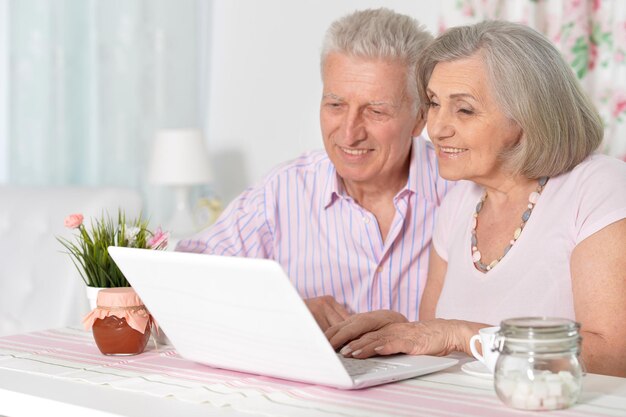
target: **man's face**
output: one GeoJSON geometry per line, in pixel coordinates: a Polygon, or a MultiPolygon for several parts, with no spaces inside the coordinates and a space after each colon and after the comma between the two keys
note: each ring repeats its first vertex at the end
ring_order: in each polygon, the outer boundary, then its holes
{"type": "Polygon", "coordinates": [[[399,62],[366,59],[331,52],[327,57],[323,69],[323,95],[321,103],[320,118],[325,149],[334,165],[347,186],[355,185],[384,184],[389,181],[408,175],[408,157],[410,150],[412,137],[420,134],[424,124],[414,105],[414,98],[407,90],[406,66],[399,62]]]}

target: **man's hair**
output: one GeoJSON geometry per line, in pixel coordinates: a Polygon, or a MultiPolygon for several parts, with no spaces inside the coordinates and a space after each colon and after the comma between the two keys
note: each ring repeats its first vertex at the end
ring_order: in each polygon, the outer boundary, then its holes
{"type": "Polygon", "coordinates": [[[385,8],[356,11],[333,22],[325,34],[321,55],[321,63],[322,75],[327,56],[332,53],[339,53],[362,58],[401,62],[407,66],[407,92],[417,105],[419,105],[416,80],[416,73],[418,60],[425,47],[431,43],[433,39],[432,35],[416,20],[410,17],[385,8]]]}
{"type": "Polygon", "coordinates": [[[543,35],[524,25],[503,21],[486,21],[471,26],[453,27],[437,38],[422,55],[418,70],[418,88],[420,97],[425,104],[428,100],[426,90],[433,70],[437,63],[453,61],[477,55],[484,61],[490,88],[503,112],[523,130],[522,140],[515,146],[500,156],[512,173],[519,174],[531,179],[546,176],[555,176],[570,170],[584,159],[598,147],[603,138],[603,125],[597,110],[582,90],[572,70],[557,50],[543,35]]]}

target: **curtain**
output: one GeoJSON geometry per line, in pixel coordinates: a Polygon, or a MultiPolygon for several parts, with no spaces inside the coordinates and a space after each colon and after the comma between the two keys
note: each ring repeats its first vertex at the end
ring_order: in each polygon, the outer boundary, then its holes
{"type": "Polygon", "coordinates": [[[585,90],[596,106],[605,124],[605,135],[601,150],[605,153],[626,160],[626,1],[619,0],[443,0],[439,28],[440,32],[451,26],[471,24],[487,19],[500,19],[514,21],[528,25],[546,35],[558,48],[577,76],[585,90]]]}
{"type": "Polygon", "coordinates": [[[159,128],[194,127],[202,126],[203,105],[200,100],[198,89],[203,50],[209,40],[201,40],[198,35],[200,17],[207,8],[197,0],[10,0],[6,9],[9,23],[8,50],[8,182],[16,184],[51,185],[59,184],[128,186],[145,189],[147,164],[155,130],[159,128]]]}

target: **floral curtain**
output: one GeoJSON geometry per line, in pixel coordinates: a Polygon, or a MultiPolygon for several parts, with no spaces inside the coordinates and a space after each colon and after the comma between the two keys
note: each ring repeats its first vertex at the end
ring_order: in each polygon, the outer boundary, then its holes
{"type": "Polygon", "coordinates": [[[448,27],[475,23],[488,19],[502,19],[526,24],[545,34],[559,49],[596,105],[605,124],[605,138],[600,151],[626,160],[626,1],[620,0],[443,0],[439,29],[441,33],[448,27]]]}

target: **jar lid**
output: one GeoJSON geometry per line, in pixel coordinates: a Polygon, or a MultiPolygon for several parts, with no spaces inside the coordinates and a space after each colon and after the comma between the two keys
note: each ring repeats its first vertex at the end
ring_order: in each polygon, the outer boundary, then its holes
{"type": "Polygon", "coordinates": [[[138,307],[143,305],[143,303],[132,287],[118,287],[116,288],[106,288],[99,291],[97,297],[97,305],[102,308],[121,307],[138,307]]]}
{"type": "Polygon", "coordinates": [[[97,306],[83,318],[83,324],[87,330],[92,328],[95,320],[113,316],[126,319],[129,326],[143,334],[145,332],[150,319],[150,316],[143,303],[132,287],[103,288],[98,292],[97,299],[97,306]]]}
{"type": "Polygon", "coordinates": [[[543,340],[552,339],[560,339],[564,338],[577,337],[580,326],[578,323],[568,319],[548,317],[521,317],[502,320],[500,327],[500,333],[507,338],[518,339],[516,338],[543,340]]]}
{"type": "Polygon", "coordinates": [[[502,352],[506,350],[514,352],[555,352],[567,350],[576,351],[579,349],[580,339],[579,330],[580,326],[578,323],[568,319],[548,317],[522,317],[502,320],[496,342],[497,349],[502,352]]]}

